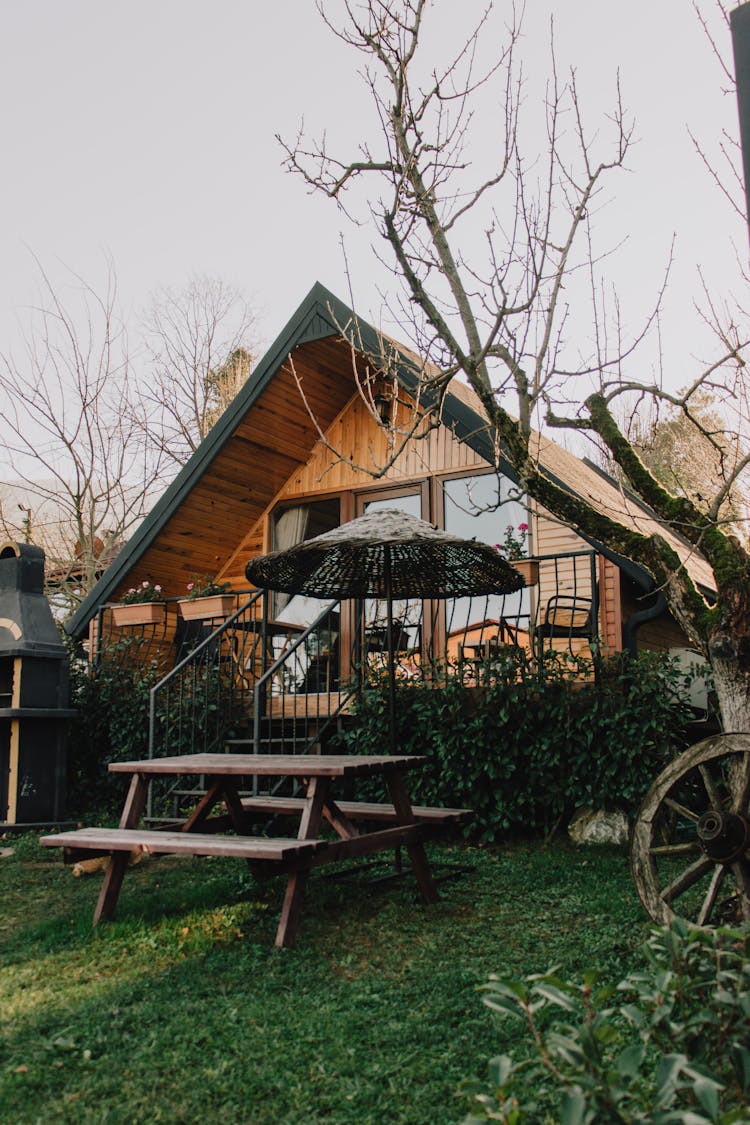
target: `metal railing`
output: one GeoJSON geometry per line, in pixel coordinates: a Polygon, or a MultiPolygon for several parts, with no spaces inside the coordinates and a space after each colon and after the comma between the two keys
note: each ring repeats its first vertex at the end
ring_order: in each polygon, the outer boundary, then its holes
{"type": "Polygon", "coordinates": [[[481,680],[498,656],[511,656],[517,661],[543,669],[550,653],[565,654],[584,663],[593,659],[595,665],[600,649],[600,600],[597,554],[594,550],[536,556],[526,562],[535,571],[530,584],[515,594],[461,600],[447,605],[447,653],[449,664],[466,679],[474,669],[481,680]]]}
{"type": "Polygon", "coordinates": [[[257,592],[214,629],[202,623],[180,642],[185,654],[149,692],[149,757],[209,752],[242,746],[256,753],[277,749],[283,737],[287,753],[302,752],[315,744],[353,693],[351,688],[343,688],[340,670],[340,615],[338,603],[326,607],[308,627],[270,619],[267,593],[257,592]]]}
{"type": "MultiPolygon", "coordinates": [[[[220,624],[181,642],[189,651],[151,690],[149,698],[149,757],[218,752],[303,753],[320,749],[328,734],[332,733],[354,689],[343,686],[340,671],[340,616],[338,603],[326,607],[308,627],[272,620],[269,614],[270,595],[259,591],[220,624]]],[[[184,790],[184,780],[167,785],[150,785],[147,818],[162,820],[175,813],[181,799],[194,797],[199,790],[184,790]]],[[[274,779],[266,779],[265,785],[274,791],[274,779]]]]}
{"type": "Polygon", "coordinates": [[[274,659],[258,678],[253,689],[253,752],[305,753],[322,748],[330,734],[338,728],[339,720],[356,691],[355,679],[345,673],[349,662],[343,660],[342,627],[348,625],[341,603],[337,601],[326,606],[308,626],[299,626],[284,632],[280,622],[268,622],[266,627],[274,630],[264,643],[265,648],[272,651],[274,643],[278,650],[274,659]]]}
{"type": "Polygon", "coordinates": [[[253,682],[260,671],[255,662],[262,657],[258,650],[262,627],[263,594],[258,591],[240,605],[217,626],[210,620],[195,618],[185,620],[177,628],[174,641],[177,661],[170,671],[151,688],[149,695],[149,757],[221,751],[226,736],[236,727],[246,726],[252,701],[253,682]]]}
{"type": "MultiPolygon", "coordinates": [[[[225,619],[183,618],[173,598],[164,600],[161,620],[143,626],[116,628],[110,605],[99,612],[95,661],[115,659],[159,677],[149,694],[148,757],[214,752],[301,753],[323,750],[341,730],[356,692],[382,678],[388,667],[382,602],[323,602],[319,614],[307,625],[272,618],[273,596],[263,591],[233,592],[234,608],[225,619]]],[[[496,659],[511,650],[515,658],[544,665],[545,653],[555,650],[597,656],[599,641],[599,594],[596,552],[582,551],[536,557],[536,580],[518,593],[436,602],[403,601],[395,604],[393,634],[398,678],[428,678],[436,685],[444,675],[460,674],[467,685],[489,682],[496,659]],[[446,637],[439,653],[434,648],[434,636],[446,637]]],[[[293,617],[288,606],[277,617],[293,617]]]]}

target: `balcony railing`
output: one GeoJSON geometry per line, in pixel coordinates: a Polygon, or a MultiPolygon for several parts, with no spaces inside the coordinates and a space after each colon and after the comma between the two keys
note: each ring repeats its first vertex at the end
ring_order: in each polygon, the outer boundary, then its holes
{"type": "MultiPolygon", "coordinates": [[[[343,723],[354,692],[387,669],[385,605],[379,601],[326,603],[294,598],[274,616],[272,595],[256,591],[233,592],[230,605],[202,612],[195,602],[188,620],[175,599],[165,599],[147,622],[116,624],[116,606],[105,606],[99,613],[95,638],[95,660],[137,665],[150,688],[149,755],[156,756],[227,750],[306,752],[323,747],[343,723]]],[[[535,558],[532,584],[513,594],[432,602],[402,601],[394,603],[393,636],[397,676],[404,678],[460,674],[470,686],[490,674],[493,661],[511,646],[517,659],[543,662],[546,652],[563,650],[575,655],[596,656],[599,643],[599,595],[596,552],[580,551],[535,558]]]]}

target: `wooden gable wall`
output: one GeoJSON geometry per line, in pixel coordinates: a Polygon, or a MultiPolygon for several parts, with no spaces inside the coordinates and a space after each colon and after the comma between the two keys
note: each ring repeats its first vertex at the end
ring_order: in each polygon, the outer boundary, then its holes
{"type": "MultiPolygon", "coordinates": [[[[437,473],[486,468],[486,462],[467,445],[457,440],[447,427],[430,430],[425,436],[410,439],[398,460],[379,479],[371,474],[388,461],[387,433],[378,425],[357,391],[325,433],[325,441],[318,439],[306,464],[297,467],[273,498],[261,516],[242,539],[233,558],[229,561],[224,575],[235,587],[243,584],[245,564],[255,555],[271,548],[268,538],[268,517],[275,506],[283,502],[343,493],[351,496],[355,493],[388,485],[424,481],[437,473]],[[339,450],[358,462],[358,468],[339,459],[332,450],[339,450]]],[[[343,514],[344,519],[354,518],[354,499],[343,514]]]]}
{"type": "MultiPolygon", "coordinates": [[[[147,579],[162,586],[166,596],[180,596],[194,574],[224,575],[228,560],[234,556],[248,529],[256,526],[266,509],[296,470],[305,465],[319,434],[300,396],[291,368],[287,362],[276,374],[179,504],[151,544],[120,584],[110,600],[117,600],[128,588],[147,579]]],[[[328,427],[351,396],[351,351],[345,343],[336,338],[305,343],[295,350],[294,365],[319,425],[328,427]]],[[[236,585],[245,587],[244,570],[236,585]]]]}
{"type": "MultiPolygon", "coordinates": [[[[160,531],[155,540],[123,580],[111,600],[117,600],[128,588],[145,580],[161,584],[166,596],[179,596],[196,573],[215,576],[238,589],[246,588],[245,567],[250,558],[269,549],[269,515],[278,502],[336,494],[352,497],[342,508],[343,519],[355,516],[354,494],[385,485],[427,481],[436,475],[486,470],[487,464],[467,443],[459,441],[447,426],[429,430],[421,437],[412,438],[394,465],[377,479],[371,474],[388,460],[387,432],[379,426],[356,391],[351,347],[337,336],[301,344],[276,373],[160,531]],[[336,457],[336,449],[355,462],[355,467],[336,457]],[[319,437],[318,426],[325,434],[328,445],[319,437]]],[[[532,517],[532,550],[541,555],[588,549],[586,544],[570,529],[541,513],[532,517]]],[[[617,647],[619,608],[612,567],[602,591],[606,640],[617,647]]],[[[431,519],[439,523],[438,494],[434,489],[431,519]]],[[[498,540],[504,528],[502,511],[498,516],[498,540]]]]}

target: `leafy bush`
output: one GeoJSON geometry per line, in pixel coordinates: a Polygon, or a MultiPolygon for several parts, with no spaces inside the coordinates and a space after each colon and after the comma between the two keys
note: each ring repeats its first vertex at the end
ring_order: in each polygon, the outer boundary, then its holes
{"type": "Polygon", "coordinates": [[[645,948],[646,970],[629,975],[615,988],[602,986],[593,972],[584,975],[581,983],[563,980],[553,971],[519,980],[491,979],[484,989],[484,1001],[493,1011],[522,1022],[530,1050],[524,1062],[503,1054],[490,1061],[488,1083],[471,1082],[464,1088],[472,1106],[462,1125],[476,1125],[489,1120],[511,1125],[617,1123],[634,1125],[726,1125],[750,1122],[750,1050],[747,1031],[750,1018],[750,933],[726,929],[703,931],[676,920],[671,929],[654,931],[645,948]]]}
{"type": "Polygon", "coordinates": [[[107,658],[94,668],[86,660],[71,661],[71,697],[78,714],[71,725],[68,742],[68,779],[67,814],[72,817],[113,813],[121,807],[122,793],[107,771],[110,761],[144,758],[148,752],[149,710],[149,691],[162,675],[160,665],[154,661],[143,666],[130,658],[138,641],[126,639],[111,648],[107,658]]]}
{"type": "MultiPolygon", "coordinates": [[[[69,734],[67,815],[94,817],[118,813],[122,800],[121,784],[108,773],[109,762],[146,758],[149,752],[149,694],[167,672],[162,652],[152,650],[149,639],[133,635],[108,644],[96,666],[75,659],[71,664],[71,690],[77,714],[69,734]]],[[[216,749],[237,723],[236,704],[226,670],[222,668],[219,651],[210,650],[175,682],[171,692],[165,691],[156,702],[157,754],[184,754],[216,749]]]]}
{"type": "MultiPolygon", "coordinates": [[[[460,675],[449,676],[439,689],[425,677],[396,683],[397,742],[400,752],[427,754],[430,766],[413,779],[414,794],[422,803],[466,806],[476,811],[469,831],[488,843],[513,830],[549,831],[577,806],[636,808],[654,776],[684,745],[683,730],[689,714],[685,697],[686,677],[670,659],[649,652],[636,659],[622,654],[602,662],[595,680],[591,662],[553,654],[540,669],[530,667],[517,650],[510,649],[493,663],[480,687],[465,686],[460,675]]],[[[388,691],[382,679],[362,694],[353,711],[357,720],[344,737],[347,750],[358,753],[379,753],[388,740],[388,691]]]]}

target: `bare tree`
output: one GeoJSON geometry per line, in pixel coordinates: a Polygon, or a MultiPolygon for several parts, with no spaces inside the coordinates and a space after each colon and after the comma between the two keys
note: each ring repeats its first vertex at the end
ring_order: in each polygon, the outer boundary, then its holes
{"type": "Polygon", "coordinates": [[[707,291],[704,315],[716,335],[716,359],[696,374],[684,394],[671,394],[659,380],[641,378],[635,349],[657,325],[661,292],[655,295],[653,311],[640,330],[627,338],[617,299],[609,297],[603,273],[607,257],[595,247],[596,221],[604,187],[625,165],[632,134],[616,81],[610,111],[589,126],[573,73],[561,76],[551,50],[548,83],[542,99],[547,148],[542,158],[532,135],[529,158],[521,147],[530,109],[517,59],[521,29],[515,20],[505,31],[504,45],[482,73],[478,63],[487,42],[496,42],[488,13],[447,64],[438,66],[428,47],[428,0],[341,0],[335,16],[331,5],[318,5],[331,30],[364,59],[364,76],[375,112],[374,126],[356,150],[341,156],[330,151],[326,139],[311,145],[303,135],[285,146],[289,167],[344,208],[356,213],[361,188],[372,222],[384,240],[403,296],[393,311],[410,331],[422,355],[433,363],[433,391],[461,374],[479,395],[499,451],[513,464],[530,496],[562,520],[649,568],[686,635],[710,658],[726,729],[750,729],[750,556],[721,520],[722,504],[747,470],[748,456],[740,455],[703,505],[664,486],[645,465],[615,419],[619,400],[647,397],[687,411],[698,390],[710,393],[737,433],[747,433],[743,352],[748,338],[736,315],[722,313],[707,291]],[[569,428],[603,442],[641,500],[708,560],[714,571],[719,600],[713,605],[695,585],[674,550],[660,534],[645,535],[594,510],[556,485],[540,464],[534,424],[569,428]],[[481,123],[481,111],[491,95],[495,114],[491,129],[481,123]]]}
{"type": "Polygon", "coordinates": [[[183,290],[162,289],[156,291],[144,319],[143,328],[148,364],[140,380],[135,420],[149,449],[157,456],[179,467],[187,461],[246,380],[251,371],[253,359],[253,313],[238,290],[215,278],[193,278],[183,290]]]}
{"type": "Polygon", "coordinates": [[[31,309],[18,352],[0,356],[0,416],[4,430],[0,452],[5,480],[13,482],[16,501],[4,504],[2,518],[5,533],[33,539],[47,550],[47,576],[56,600],[64,612],[72,612],[92,587],[107,562],[113,557],[133,524],[143,516],[159,467],[148,460],[132,421],[131,374],[126,333],[116,314],[116,280],[110,264],[103,295],[72,273],[67,293],[54,285],[40,264],[41,301],[31,309]]]}

